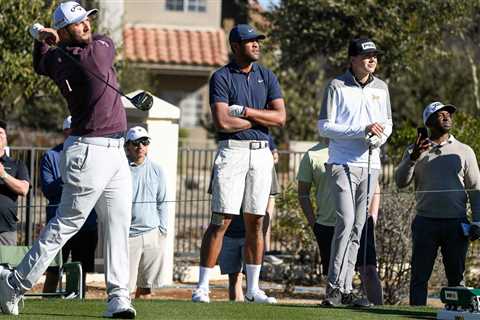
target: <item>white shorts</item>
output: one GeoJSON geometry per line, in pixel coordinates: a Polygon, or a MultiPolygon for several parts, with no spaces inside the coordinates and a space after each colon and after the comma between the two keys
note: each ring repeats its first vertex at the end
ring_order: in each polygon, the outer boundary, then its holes
{"type": "Polygon", "coordinates": [[[163,267],[166,242],[166,235],[163,235],[157,227],[139,236],[129,238],[130,268],[129,288],[130,292],[134,292],[136,287],[143,288],[156,288],[160,287],[160,274],[163,267]]]}
{"type": "Polygon", "coordinates": [[[243,203],[243,212],[258,215],[265,215],[267,205],[271,187],[273,160],[272,154],[268,147],[268,142],[264,141],[240,140],[225,140],[219,142],[219,146],[215,160],[213,169],[212,192],[212,212],[227,214],[238,215],[243,203]]]}

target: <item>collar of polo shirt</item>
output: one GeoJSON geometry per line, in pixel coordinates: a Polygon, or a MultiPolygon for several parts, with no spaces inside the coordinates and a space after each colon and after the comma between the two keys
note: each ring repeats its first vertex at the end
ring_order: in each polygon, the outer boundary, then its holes
{"type": "MultiPolygon", "coordinates": [[[[229,64],[229,68],[234,71],[238,73],[243,73],[240,69],[238,64],[234,61],[233,61],[229,64]]],[[[250,72],[254,72],[258,70],[258,66],[254,61],[252,64],[252,68],[250,72]]]]}
{"type": "Polygon", "coordinates": [[[432,141],[431,142],[432,149],[433,148],[439,147],[438,148],[442,147],[448,143],[449,144],[454,142],[455,140],[454,136],[451,134],[449,134],[449,136],[447,140],[439,144],[436,143],[432,141]]]}
{"type": "Polygon", "coordinates": [[[367,81],[365,84],[361,84],[356,78],[352,70],[350,69],[348,69],[348,73],[351,79],[352,83],[363,88],[372,82],[373,82],[374,78],[373,74],[369,74],[369,76],[367,81]]]}

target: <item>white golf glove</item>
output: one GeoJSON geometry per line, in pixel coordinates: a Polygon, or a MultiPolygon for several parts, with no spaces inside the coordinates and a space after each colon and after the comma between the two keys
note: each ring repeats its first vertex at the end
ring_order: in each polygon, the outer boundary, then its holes
{"type": "Polygon", "coordinates": [[[368,133],[365,138],[367,145],[374,147],[372,148],[377,148],[381,146],[381,138],[374,134],[368,133]]]}
{"type": "Polygon", "coordinates": [[[44,26],[39,23],[35,23],[29,28],[29,32],[32,37],[36,40],[40,41],[39,37],[39,33],[43,28],[44,30],[44,26]]]}
{"type": "Polygon", "coordinates": [[[245,113],[245,107],[240,105],[231,105],[227,108],[229,108],[229,111],[228,112],[230,116],[237,117],[243,117],[245,113]]]}

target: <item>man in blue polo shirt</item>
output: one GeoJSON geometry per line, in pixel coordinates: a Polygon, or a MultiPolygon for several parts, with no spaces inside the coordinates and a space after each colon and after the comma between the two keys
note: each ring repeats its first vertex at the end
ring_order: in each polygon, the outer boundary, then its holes
{"type": "Polygon", "coordinates": [[[198,288],[192,293],[192,302],[209,302],[209,274],[215,265],[221,249],[224,234],[234,216],[239,214],[242,205],[243,208],[246,233],[245,246],[245,269],[247,277],[247,290],[244,301],[260,303],[276,303],[276,299],[268,296],[259,288],[258,283],[264,248],[262,226],[271,186],[271,173],[274,160],[268,146],[268,127],[275,126],[281,127],[285,124],[286,116],[285,108],[278,80],[271,71],[256,63],[260,55],[259,41],[265,38],[248,25],[237,25],[230,31],[229,40],[234,57],[233,61],[215,72],[210,79],[210,102],[214,124],[217,130],[218,150],[213,169],[212,192],[212,218],[202,241],[200,261],[200,270],[198,288]]]}

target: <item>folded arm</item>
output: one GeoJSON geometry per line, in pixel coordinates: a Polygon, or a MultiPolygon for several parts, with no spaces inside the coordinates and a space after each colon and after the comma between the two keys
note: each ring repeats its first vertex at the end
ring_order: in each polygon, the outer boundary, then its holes
{"type": "Polygon", "coordinates": [[[250,120],[260,125],[267,127],[284,127],[286,120],[286,113],[285,106],[283,98],[279,98],[274,100],[273,100],[268,103],[269,108],[265,109],[245,108],[245,113],[244,117],[248,120],[250,120]]]}
{"type": "Polygon", "coordinates": [[[229,107],[227,103],[223,102],[217,102],[212,105],[212,113],[213,121],[217,131],[231,133],[240,131],[252,128],[252,122],[246,119],[230,115],[229,111],[229,107]]]}

